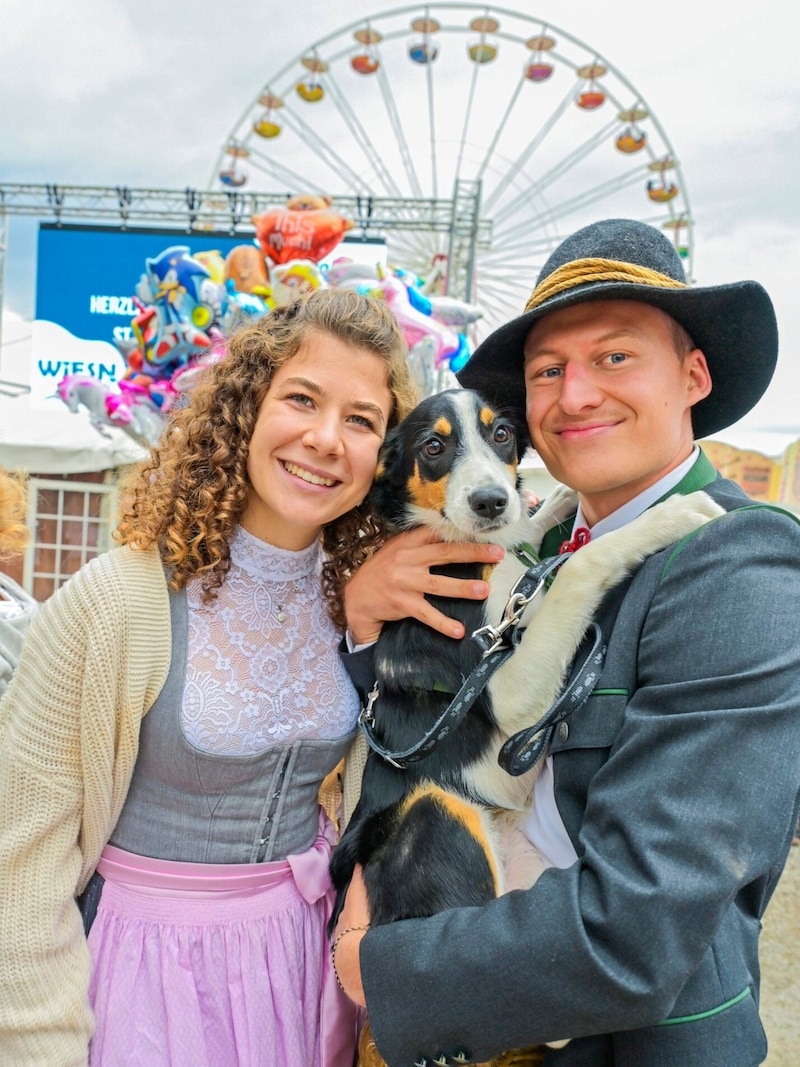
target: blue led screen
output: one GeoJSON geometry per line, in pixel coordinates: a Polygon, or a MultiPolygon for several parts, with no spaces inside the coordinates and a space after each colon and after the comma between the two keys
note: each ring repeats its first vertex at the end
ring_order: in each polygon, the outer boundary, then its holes
{"type": "Polygon", "coordinates": [[[55,322],[80,338],[110,342],[130,337],[130,323],[136,312],[132,299],[148,258],[153,258],[172,245],[187,245],[191,252],[218,250],[224,258],[232,247],[253,241],[249,234],[190,233],[175,229],[121,229],[113,227],[61,226],[40,223],[38,235],[35,318],[55,322]]]}

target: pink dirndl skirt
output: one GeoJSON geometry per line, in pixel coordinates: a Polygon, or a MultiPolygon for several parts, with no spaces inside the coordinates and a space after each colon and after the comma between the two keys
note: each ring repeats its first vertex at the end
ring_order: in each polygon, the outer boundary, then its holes
{"type": "Polygon", "coordinates": [[[97,1022],[89,1053],[90,1067],[353,1067],[361,1014],[339,989],[330,966],[326,926],[333,900],[327,866],[334,837],[330,823],[321,815],[320,834],[311,850],[282,862],[256,865],[209,865],[150,860],[107,847],[97,868],[106,879],[88,943],[94,965],[89,994],[97,1022]]]}

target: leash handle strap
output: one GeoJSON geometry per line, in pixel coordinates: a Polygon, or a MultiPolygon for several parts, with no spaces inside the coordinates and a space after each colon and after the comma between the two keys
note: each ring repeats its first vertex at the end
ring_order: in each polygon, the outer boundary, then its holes
{"type": "Polygon", "coordinates": [[[511,736],[503,745],[498,756],[498,764],[511,776],[519,776],[534,766],[550,745],[556,726],[569,717],[585,703],[596,685],[604,661],[606,650],[601,631],[596,623],[592,623],[587,632],[592,635],[592,647],[573,679],[549,710],[532,726],[524,729],[511,736]]]}
{"type": "Polygon", "coordinates": [[[509,597],[501,623],[496,627],[487,626],[475,631],[471,636],[482,649],[483,657],[470,674],[443,713],[417,743],[405,750],[391,751],[382,745],[374,729],[374,717],[372,709],[379,695],[377,682],[370,693],[366,705],[361,711],[358,724],[369,746],[375,753],[398,769],[405,769],[409,764],[421,761],[454,729],[460,724],[496,669],[514,652],[522,636],[522,631],[518,624],[526,607],[544,587],[546,579],[569,558],[569,553],[556,557],[548,558],[529,567],[515,584],[509,597]]]}

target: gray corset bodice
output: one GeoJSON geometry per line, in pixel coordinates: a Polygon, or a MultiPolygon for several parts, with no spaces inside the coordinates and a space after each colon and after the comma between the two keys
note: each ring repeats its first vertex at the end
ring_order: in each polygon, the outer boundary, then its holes
{"type": "Polygon", "coordinates": [[[170,593],[173,653],[167,680],[153,706],[142,721],[139,752],[130,788],[119,820],[109,841],[112,845],[142,856],[188,862],[217,863],[250,863],[277,860],[309,849],[318,834],[318,792],[322,779],[337,765],[353,740],[353,732],[337,740],[302,740],[240,757],[205,753],[188,743],[181,728],[180,715],[186,668],[188,617],[185,593],[170,593]]]}

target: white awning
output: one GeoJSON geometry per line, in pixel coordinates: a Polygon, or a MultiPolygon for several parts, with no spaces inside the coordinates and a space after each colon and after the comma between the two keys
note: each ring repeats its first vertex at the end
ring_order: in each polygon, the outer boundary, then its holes
{"type": "MultiPolygon", "coordinates": [[[[0,465],[10,470],[20,469],[39,474],[70,474],[109,469],[139,461],[146,456],[145,451],[121,430],[108,428],[108,438],[102,435],[90,424],[88,412],[81,410],[73,415],[57,398],[32,405],[30,394],[21,391],[20,387],[27,389],[31,383],[33,324],[4,316],[0,357],[0,465]]],[[[60,360],[63,353],[55,349],[46,356],[52,361],[60,360]]],[[[68,337],[71,351],[78,339],[62,331],[68,337]]],[[[52,330],[56,347],[59,327],[52,330]]],[[[90,347],[98,342],[83,342],[90,347]]]]}

